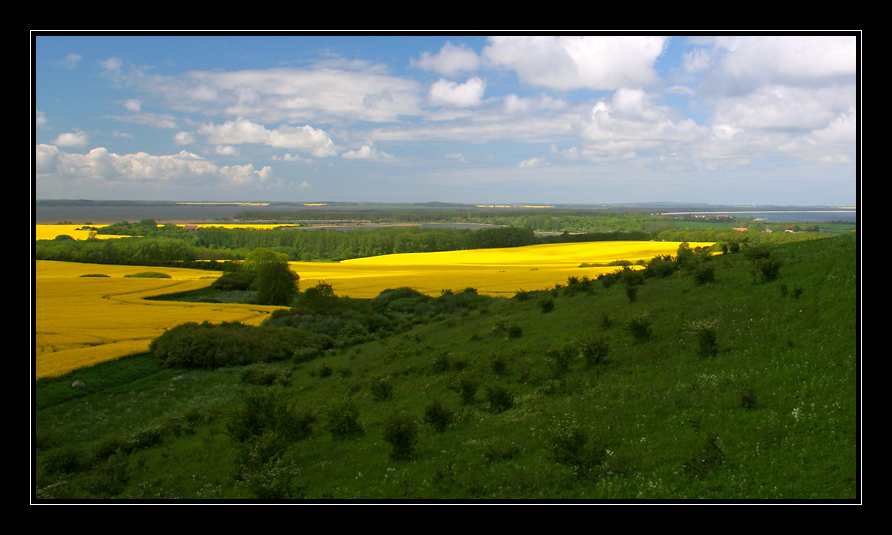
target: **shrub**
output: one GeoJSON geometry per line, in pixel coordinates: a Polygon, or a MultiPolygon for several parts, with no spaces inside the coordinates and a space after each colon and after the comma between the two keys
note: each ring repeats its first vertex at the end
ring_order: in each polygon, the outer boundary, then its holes
{"type": "Polygon", "coordinates": [[[460,392],[463,404],[471,404],[474,402],[476,393],[479,385],[479,382],[474,376],[464,375],[460,379],[460,392]]]}
{"type": "Polygon", "coordinates": [[[487,392],[486,396],[490,406],[490,410],[497,413],[503,412],[512,408],[514,404],[514,397],[512,393],[504,387],[500,385],[487,386],[487,392]]]}
{"type": "Polygon", "coordinates": [[[708,474],[719,467],[725,460],[724,446],[721,438],[713,434],[709,434],[704,440],[705,443],[703,449],[694,457],[683,463],[683,467],[686,472],[692,473],[698,476],[703,476],[708,474]]]}
{"type": "Polygon", "coordinates": [[[719,351],[717,340],[717,335],[714,322],[707,320],[699,320],[691,323],[689,330],[694,334],[697,344],[696,353],[701,358],[708,358],[718,355],[719,351]]]}
{"type": "Polygon", "coordinates": [[[349,401],[342,400],[333,402],[328,408],[327,413],[327,419],[325,427],[334,439],[353,439],[364,435],[364,430],[358,419],[359,415],[359,411],[353,402],[349,401]]]}
{"type": "Polygon", "coordinates": [[[418,426],[414,419],[404,414],[389,417],[384,425],[383,432],[383,439],[392,445],[391,459],[396,460],[411,460],[418,441],[418,426]]]}
{"type": "Polygon", "coordinates": [[[250,491],[260,500],[292,499],[302,497],[302,490],[295,485],[294,481],[299,472],[292,459],[286,458],[288,441],[273,431],[267,431],[261,435],[254,437],[246,443],[241,445],[236,458],[235,473],[236,479],[243,480],[250,491]]]}
{"type": "Polygon", "coordinates": [[[279,387],[274,387],[267,389],[258,389],[252,388],[244,392],[243,397],[244,405],[233,413],[227,425],[227,430],[230,436],[237,442],[242,443],[268,432],[274,432],[286,440],[295,441],[307,438],[312,434],[312,426],[316,421],[315,415],[306,410],[298,411],[290,400],[287,393],[279,387]]]}
{"type": "Polygon", "coordinates": [[[584,336],[577,341],[578,351],[585,361],[588,367],[593,367],[597,365],[605,363],[609,351],[609,347],[608,343],[604,337],[593,338],[588,336],[584,336]]]}
{"type": "Polygon", "coordinates": [[[539,307],[543,313],[548,313],[554,310],[554,299],[551,297],[543,297],[539,299],[538,304],[539,307]]]}
{"type": "Polygon", "coordinates": [[[291,380],[289,376],[283,370],[277,369],[265,363],[256,363],[247,366],[242,370],[240,376],[243,383],[258,386],[270,386],[274,385],[286,386],[290,386],[291,380]]]}
{"type": "Polygon", "coordinates": [[[158,272],[141,272],[139,273],[124,275],[124,277],[133,278],[171,278],[171,276],[167,274],[158,272]]]}
{"type": "Polygon", "coordinates": [[[560,377],[568,371],[572,360],[578,354],[574,343],[565,343],[565,344],[549,349],[545,352],[547,358],[555,377],[560,377]]]}
{"type": "Polygon", "coordinates": [[[70,444],[65,444],[61,446],[50,450],[43,456],[42,463],[44,469],[49,473],[70,473],[85,470],[90,467],[89,457],[83,448],[70,444]]]}
{"type": "Polygon", "coordinates": [[[647,314],[640,314],[630,318],[628,325],[631,332],[636,341],[640,343],[647,342],[650,338],[652,334],[652,322],[650,318],[647,314]]]}
{"type": "Polygon", "coordinates": [[[635,286],[625,286],[625,293],[630,302],[635,302],[637,299],[637,292],[638,288],[635,286]]]}
{"type": "Polygon", "coordinates": [[[454,420],[454,413],[442,404],[436,397],[430,404],[425,407],[424,422],[430,425],[438,432],[443,433],[454,420]]]}
{"type": "Polygon", "coordinates": [[[572,422],[558,422],[549,429],[546,435],[549,448],[555,461],[565,466],[570,467],[577,476],[584,476],[588,474],[597,466],[603,463],[606,456],[606,451],[599,443],[590,440],[588,433],[572,422]]]}
{"type": "Polygon", "coordinates": [[[372,380],[369,387],[373,397],[377,401],[386,401],[392,399],[393,393],[393,386],[390,377],[379,377],[372,380]]]}
{"type": "Polygon", "coordinates": [[[741,391],[741,407],[747,410],[750,410],[756,407],[757,401],[757,393],[755,389],[751,388],[741,391]]]}
{"type": "Polygon", "coordinates": [[[698,265],[693,272],[694,279],[696,284],[701,285],[714,282],[715,280],[715,270],[713,266],[707,265],[698,265]]]}
{"type": "Polygon", "coordinates": [[[110,277],[109,275],[103,274],[84,274],[79,277],[110,277]]]}

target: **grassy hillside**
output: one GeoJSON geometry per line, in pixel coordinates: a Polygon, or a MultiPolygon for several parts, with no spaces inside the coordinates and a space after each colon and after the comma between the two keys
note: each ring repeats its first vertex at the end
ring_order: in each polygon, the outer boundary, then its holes
{"type": "Polygon", "coordinates": [[[741,252],[711,258],[714,280],[683,271],[646,279],[631,297],[623,284],[576,284],[512,299],[492,298],[486,304],[367,343],[330,350],[318,358],[208,370],[163,369],[151,356],[133,357],[36,384],[34,452],[37,498],[201,499],[205,498],[410,499],[805,499],[858,499],[858,344],[856,236],[852,235],[781,245],[769,251],[782,264],[774,281],[751,269],[757,261],[741,252]]]}

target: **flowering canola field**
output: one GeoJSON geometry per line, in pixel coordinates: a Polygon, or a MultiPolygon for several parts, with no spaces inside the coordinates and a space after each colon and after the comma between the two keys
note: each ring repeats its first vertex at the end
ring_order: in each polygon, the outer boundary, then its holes
{"type": "Polygon", "coordinates": [[[168,268],[154,268],[46,261],[35,261],[35,374],[37,378],[61,375],[75,369],[122,357],[147,351],[150,342],[169,328],[188,321],[237,321],[258,325],[275,307],[252,305],[146,301],[145,297],[197,289],[208,286],[221,272],[168,268]],[[170,275],[171,279],[124,278],[124,275],[146,271],[158,271],[170,275]],[[81,277],[86,274],[104,274],[110,277],[81,277]]]}
{"type": "MultiPolygon", "coordinates": [[[[276,307],[258,305],[148,301],[146,297],[198,289],[208,286],[221,272],[171,268],[155,268],[46,261],[35,261],[35,370],[37,378],[61,375],[75,369],[146,351],[151,341],[168,329],[188,321],[235,321],[257,325],[276,307]],[[156,270],[171,275],[169,279],[123,277],[127,274],[156,270]],[[82,277],[86,274],[104,274],[110,277],[82,277]]],[[[617,267],[579,268],[580,263],[606,263],[619,258],[633,262],[676,253],[679,242],[589,242],[583,243],[538,245],[514,248],[386,255],[332,263],[290,262],[291,268],[300,275],[300,285],[303,290],[323,280],[332,285],[337,295],[371,299],[386,289],[408,286],[434,297],[446,288],[457,291],[473,286],[480,294],[510,296],[520,290],[539,290],[563,283],[571,276],[596,278],[599,273],[615,271],[617,267]]],[[[707,246],[712,243],[691,243],[690,247],[707,246]]]]}
{"type": "MultiPolygon", "coordinates": [[[[569,276],[596,278],[598,274],[618,270],[615,266],[580,268],[581,263],[600,264],[620,259],[632,261],[649,260],[658,255],[675,255],[679,242],[622,241],[536,245],[522,247],[440,252],[395,254],[348,260],[337,263],[291,262],[292,270],[300,275],[302,288],[310,287],[323,280],[332,286],[337,295],[364,298],[376,297],[384,289],[408,286],[432,296],[439,295],[444,288],[459,291],[468,287],[476,288],[480,294],[510,296],[520,290],[530,291],[551,287],[556,283],[565,283],[569,276]]],[[[709,246],[713,243],[690,243],[691,247],[709,246]]]]}

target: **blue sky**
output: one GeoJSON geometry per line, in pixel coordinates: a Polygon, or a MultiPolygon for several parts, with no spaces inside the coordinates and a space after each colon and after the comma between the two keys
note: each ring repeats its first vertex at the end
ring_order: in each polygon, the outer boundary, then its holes
{"type": "Polygon", "coordinates": [[[858,41],[853,35],[599,36],[264,36],[36,35],[32,42],[32,129],[35,139],[34,194],[37,199],[116,199],[194,201],[310,201],[583,204],[650,202],[854,206],[857,200],[858,41]]]}

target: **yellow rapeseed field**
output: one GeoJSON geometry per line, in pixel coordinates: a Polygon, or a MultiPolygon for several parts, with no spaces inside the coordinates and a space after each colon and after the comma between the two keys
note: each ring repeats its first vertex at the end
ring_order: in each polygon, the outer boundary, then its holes
{"type": "MultiPolygon", "coordinates": [[[[195,303],[144,300],[150,296],[192,290],[207,286],[222,273],[198,270],[41,261],[35,261],[36,373],[37,378],[64,374],[75,369],[147,350],[150,342],[166,330],[187,321],[237,321],[258,325],[275,307],[255,305],[195,303]],[[168,274],[172,278],[124,278],[127,274],[156,270],[168,274]],[[104,274],[110,277],[81,277],[87,274],[104,274]]],[[[620,259],[633,262],[676,253],[679,242],[632,242],[628,241],[540,245],[512,248],[388,255],[350,260],[337,263],[291,262],[292,270],[300,274],[300,285],[303,290],[321,281],[331,284],[337,295],[358,298],[373,298],[386,289],[408,286],[434,297],[446,288],[457,291],[473,286],[480,294],[510,296],[521,289],[529,291],[553,287],[557,283],[565,283],[570,276],[596,278],[599,273],[615,271],[617,267],[578,267],[582,263],[601,264],[620,259]]],[[[712,243],[691,243],[690,247],[707,246],[712,243]]]]}
{"type": "Polygon", "coordinates": [[[258,325],[275,307],[252,305],[146,301],[145,297],[201,288],[209,285],[221,272],[168,268],[154,268],[46,261],[35,261],[35,370],[37,378],[60,375],[78,368],[146,351],[151,341],[167,329],[188,321],[237,321],[258,325]],[[124,275],[155,270],[170,275],[170,279],[144,278],[124,278],[124,275]],[[110,277],[81,277],[86,274],[104,274],[110,277]]]}
{"type": "MultiPolygon", "coordinates": [[[[39,224],[35,226],[35,240],[51,240],[60,235],[67,235],[78,240],[86,240],[89,236],[90,230],[76,230],[84,225],[55,225],[39,224]]],[[[119,238],[123,236],[103,235],[97,234],[95,237],[100,239],[119,238]]],[[[90,225],[95,228],[100,228],[108,225],[90,225]]]]}
{"type": "MultiPolygon", "coordinates": [[[[336,294],[359,298],[372,298],[385,289],[407,286],[429,295],[438,295],[444,289],[459,291],[469,287],[476,288],[480,294],[510,296],[520,290],[535,290],[552,287],[557,283],[565,283],[570,276],[596,278],[598,274],[616,271],[617,267],[597,267],[579,268],[580,264],[602,264],[621,259],[632,261],[647,260],[659,255],[675,255],[680,242],[612,241],[539,245],[522,247],[441,252],[396,254],[348,260],[337,263],[291,262],[292,270],[301,275],[301,288],[307,288],[322,280],[332,285],[336,294]]],[[[709,246],[713,243],[690,243],[690,247],[709,246]]]]}

